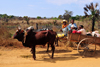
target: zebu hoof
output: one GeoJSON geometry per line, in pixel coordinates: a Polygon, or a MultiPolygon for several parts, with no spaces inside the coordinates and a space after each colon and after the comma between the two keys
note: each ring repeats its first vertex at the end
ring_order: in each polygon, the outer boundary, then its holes
{"type": "Polygon", "coordinates": [[[36,58],[33,59],[36,60],[36,58]]]}
{"type": "Polygon", "coordinates": [[[48,50],[45,52],[50,52],[48,50]]]}
{"type": "Polygon", "coordinates": [[[36,60],[36,58],[32,58],[35,60],[36,60]]]}
{"type": "Polygon", "coordinates": [[[47,53],[51,51],[49,50],[46,51],[47,53]]]}
{"type": "Polygon", "coordinates": [[[50,58],[53,59],[53,57],[50,58]]]}
{"type": "Polygon", "coordinates": [[[36,57],[33,57],[34,60],[36,60],[36,57]]]}

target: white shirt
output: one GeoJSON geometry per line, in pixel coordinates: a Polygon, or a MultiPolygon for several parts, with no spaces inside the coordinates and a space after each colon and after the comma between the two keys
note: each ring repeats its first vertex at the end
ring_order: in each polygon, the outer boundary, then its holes
{"type": "Polygon", "coordinates": [[[83,27],[83,29],[78,30],[79,33],[80,31],[82,35],[86,35],[86,31],[83,27]]]}
{"type": "Polygon", "coordinates": [[[74,27],[74,24],[72,24],[71,27],[74,27]]]}

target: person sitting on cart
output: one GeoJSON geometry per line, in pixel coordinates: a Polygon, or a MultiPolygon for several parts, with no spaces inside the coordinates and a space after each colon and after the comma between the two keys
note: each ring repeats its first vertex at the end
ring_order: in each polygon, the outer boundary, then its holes
{"type": "Polygon", "coordinates": [[[74,19],[71,19],[71,22],[68,26],[69,33],[71,33],[73,29],[77,30],[77,26],[75,22],[74,24],[74,19]]]}
{"type": "Polygon", "coordinates": [[[67,20],[64,20],[60,23],[64,23],[62,25],[62,29],[68,26],[67,22],[68,24],[67,20]]]}
{"type": "Polygon", "coordinates": [[[64,23],[62,25],[62,29],[59,31],[62,31],[66,37],[67,35],[67,28],[68,24],[67,20],[64,20],[60,23],[64,23]]]}
{"type": "Polygon", "coordinates": [[[84,30],[84,26],[82,25],[80,25],[78,29],[77,33],[81,33],[82,35],[86,35],[87,34],[85,28],[84,30]]]}
{"type": "Polygon", "coordinates": [[[84,30],[84,26],[82,25],[79,26],[77,31],[75,30],[71,32],[74,33],[78,33],[84,35],[86,35],[87,34],[85,28],[84,30]]]}

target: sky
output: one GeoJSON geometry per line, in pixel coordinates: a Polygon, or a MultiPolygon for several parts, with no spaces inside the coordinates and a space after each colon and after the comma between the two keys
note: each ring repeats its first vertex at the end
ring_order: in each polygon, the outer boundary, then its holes
{"type": "MultiPolygon", "coordinates": [[[[65,10],[72,11],[73,13],[72,17],[73,16],[80,15],[84,15],[84,11],[83,6],[84,8],[86,4],[90,4],[92,1],[95,5],[95,3],[100,3],[100,0],[0,0],[0,14],[4,14],[17,16],[21,16],[24,17],[22,16],[35,17],[39,16],[44,17],[58,17],[59,15],[63,15],[65,12],[65,10]]],[[[100,6],[99,4],[99,8],[100,10],[100,6]]]]}

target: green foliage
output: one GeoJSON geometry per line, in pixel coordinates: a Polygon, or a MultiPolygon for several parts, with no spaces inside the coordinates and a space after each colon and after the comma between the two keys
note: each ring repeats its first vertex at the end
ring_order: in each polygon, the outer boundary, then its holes
{"type": "Polygon", "coordinates": [[[52,17],[51,19],[56,20],[60,20],[60,19],[56,17],[52,17]]]}
{"type": "Polygon", "coordinates": [[[75,19],[76,21],[76,17],[70,17],[70,19],[75,19]]]}
{"type": "Polygon", "coordinates": [[[95,7],[93,3],[90,3],[90,5],[86,5],[86,7],[84,7],[84,12],[86,17],[88,17],[92,19],[92,31],[94,31],[95,21],[95,19],[99,17],[100,12],[98,8],[97,10],[98,3],[95,4],[95,7]]]}
{"type": "Polygon", "coordinates": [[[28,16],[24,16],[24,18],[26,21],[30,21],[29,20],[28,16]]]}
{"type": "Polygon", "coordinates": [[[24,16],[24,18],[27,22],[28,25],[29,23],[30,18],[28,16],[24,16]]]}
{"type": "Polygon", "coordinates": [[[76,15],[76,20],[79,20],[80,18],[80,16],[78,15],[76,15]]]}
{"type": "Polygon", "coordinates": [[[63,14],[63,18],[69,21],[69,19],[73,13],[72,12],[72,11],[65,10],[65,13],[63,14]]]}
{"type": "Polygon", "coordinates": [[[52,18],[55,19],[59,19],[56,17],[52,18]]]}
{"type": "Polygon", "coordinates": [[[84,7],[84,10],[85,16],[90,17],[93,19],[93,18],[97,18],[98,17],[100,13],[99,9],[97,9],[98,3],[95,4],[95,7],[93,3],[90,3],[90,5],[86,5],[86,7],[84,7]]]}
{"type": "Polygon", "coordinates": [[[15,16],[11,15],[7,17],[10,18],[10,19],[14,17],[15,16]]]}
{"type": "Polygon", "coordinates": [[[70,17],[70,19],[78,20],[83,19],[81,20],[85,19],[83,17],[85,16],[81,16],[78,15],[70,17]]]}
{"type": "Polygon", "coordinates": [[[39,16],[37,16],[37,19],[41,19],[41,17],[39,16]]]}
{"type": "Polygon", "coordinates": [[[46,19],[46,17],[43,18],[46,19]]]}
{"type": "Polygon", "coordinates": [[[54,23],[52,24],[56,25],[57,20],[56,20],[52,22],[54,23]]]}
{"type": "Polygon", "coordinates": [[[3,14],[2,16],[3,18],[7,18],[9,16],[7,14],[3,14]]]}
{"type": "Polygon", "coordinates": [[[60,15],[59,14],[58,19],[63,19],[63,17],[64,16],[60,15]]]}

